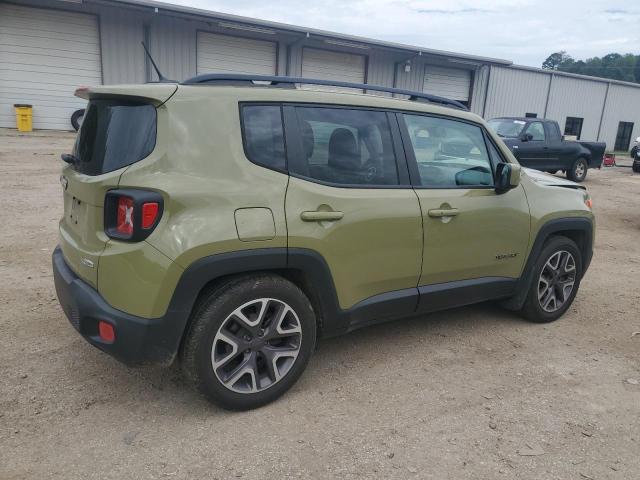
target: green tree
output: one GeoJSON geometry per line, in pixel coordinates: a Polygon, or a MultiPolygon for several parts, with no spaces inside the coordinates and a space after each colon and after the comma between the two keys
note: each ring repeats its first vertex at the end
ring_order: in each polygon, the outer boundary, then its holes
{"type": "Polygon", "coordinates": [[[547,59],[542,63],[542,68],[547,69],[555,70],[559,68],[559,66],[568,61],[573,59],[569,56],[568,56],[566,51],[561,51],[559,52],[553,53],[547,57],[547,59]]]}
{"type": "Polygon", "coordinates": [[[640,83],[640,55],[612,53],[607,54],[602,57],[594,57],[583,60],[575,60],[563,50],[552,54],[543,62],[542,68],[597,77],[640,83]]]}

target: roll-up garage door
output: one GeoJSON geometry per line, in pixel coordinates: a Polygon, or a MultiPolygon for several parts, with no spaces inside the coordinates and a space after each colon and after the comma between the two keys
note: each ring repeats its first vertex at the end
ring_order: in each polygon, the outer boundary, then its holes
{"type": "Polygon", "coordinates": [[[76,87],[102,84],[100,48],[97,18],[92,15],[18,6],[0,3],[0,127],[16,128],[13,104],[33,104],[33,128],[71,130],[70,118],[74,110],[85,107],[86,101],[73,96],[76,87]]]}
{"type": "MultiPolygon", "coordinates": [[[[354,83],[364,83],[365,79],[365,56],[361,55],[324,50],[312,48],[304,48],[302,58],[302,77],[326,80],[333,80],[354,83]]],[[[334,90],[342,90],[339,88],[325,87],[325,89],[334,90]]]]}
{"type": "Polygon", "coordinates": [[[471,83],[471,76],[470,71],[461,69],[450,68],[426,65],[425,68],[425,75],[423,85],[423,92],[432,94],[463,102],[468,102],[471,83]]]}
{"type": "Polygon", "coordinates": [[[202,32],[198,32],[197,41],[197,74],[212,73],[235,73],[265,75],[276,75],[276,42],[266,41],[202,32]]]}

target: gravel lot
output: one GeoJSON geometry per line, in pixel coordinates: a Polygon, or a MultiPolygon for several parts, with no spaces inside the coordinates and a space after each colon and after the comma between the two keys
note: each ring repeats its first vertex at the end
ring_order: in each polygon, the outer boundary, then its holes
{"type": "Polygon", "coordinates": [[[129,369],[87,344],[69,325],[55,298],[50,262],[62,209],[59,178],[60,153],[71,149],[73,134],[44,132],[19,136],[11,130],[0,130],[0,259],[0,479],[257,478],[610,479],[640,479],[640,332],[640,269],[640,176],[623,167],[590,172],[586,184],[594,198],[598,229],[594,260],[573,306],[561,321],[547,325],[533,325],[488,303],[374,327],[320,343],[308,369],[296,386],[278,402],[249,413],[228,413],[209,404],[183,382],[178,368],[129,369]]]}

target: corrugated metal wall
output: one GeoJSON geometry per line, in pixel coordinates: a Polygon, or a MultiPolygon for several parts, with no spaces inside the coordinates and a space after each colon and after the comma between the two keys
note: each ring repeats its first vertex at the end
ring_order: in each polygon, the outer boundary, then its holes
{"type": "Polygon", "coordinates": [[[476,114],[482,116],[484,107],[487,89],[487,84],[490,74],[490,65],[483,65],[475,70],[472,89],[472,96],[470,106],[471,111],[476,114]]]}
{"type": "Polygon", "coordinates": [[[131,11],[123,9],[106,9],[100,13],[99,18],[103,72],[103,80],[104,84],[128,83],[142,83],[146,81],[145,70],[145,56],[140,44],[144,40],[143,32],[144,16],[135,11],[131,11]]]}
{"type": "Polygon", "coordinates": [[[492,66],[489,83],[488,96],[484,113],[486,119],[502,116],[523,116],[527,113],[536,113],[539,117],[543,117],[549,88],[550,74],[520,70],[508,67],[492,66]]]}
{"type": "Polygon", "coordinates": [[[640,90],[635,87],[613,84],[611,84],[609,90],[603,117],[601,135],[600,134],[601,141],[606,141],[608,147],[612,149],[614,147],[619,121],[634,122],[633,132],[631,136],[632,140],[640,135],[640,90]]]}
{"type": "MultiPolygon", "coordinates": [[[[274,41],[278,42],[277,57],[277,74],[301,75],[303,47],[321,48],[362,54],[367,57],[367,83],[394,87],[411,90],[422,91],[425,73],[429,65],[453,66],[446,58],[411,55],[410,51],[395,51],[378,48],[358,49],[327,44],[317,37],[305,38],[295,34],[278,31],[271,35],[222,27],[217,21],[177,15],[155,14],[151,8],[115,7],[90,3],[52,2],[44,0],[12,0],[21,4],[96,14],[99,19],[103,84],[140,83],[148,80],[149,69],[140,43],[148,32],[149,46],[161,69],[167,77],[180,80],[196,75],[197,32],[201,31],[274,41]],[[405,72],[405,63],[410,60],[410,72],[405,72]]],[[[582,140],[595,140],[600,128],[600,139],[613,148],[619,121],[634,122],[634,137],[640,135],[640,88],[612,83],[603,116],[603,103],[607,88],[607,80],[588,80],[556,74],[550,87],[551,73],[532,70],[524,67],[487,65],[467,66],[474,71],[470,107],[473,112],[488,118],[507,115],[522,116],[528,112],[546,116],[558,121],[563,129],[567,115],[584,118],[582,140]]]]}
{"type": "Polygon", "coordinates": [[[598,131],[607,87],[607,83],[554,75],[552,80],[548,103],[546,117],[555,120],[559,123],[561,130],[563,133],[567,116],[584,118],[581,136],[581,140],[596,140],[598,136],[598,131]]]}
{"type": "MultiPolygon", "coordinates": [[[[168,78],[179,80],[183,80],[196,74],[196,29],[192,22],[178,18],[161,15],[155,15],[148,24],[150,33],[150,50],[162,73],[168,78]]],[[[154,73],[153,78],[157,79],[154,73]]]]}

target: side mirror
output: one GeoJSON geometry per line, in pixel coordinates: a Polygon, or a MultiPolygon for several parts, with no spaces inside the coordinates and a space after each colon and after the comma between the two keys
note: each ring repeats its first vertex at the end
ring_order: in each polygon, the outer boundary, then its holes
{"type": "Polygon", "coordinates": [[[504,193],[518,186],[520,182],[521,173],[521,169],[520,165],[511,163],[499,163],[496,168],[495,191],[499,194],[504,193]]]}
{"type": "Polygon", "coordinates": [[[528,133],[525,133],[521,135],[520,139],[524,142],[531,141],[533,138],[532,134],[528,133]]]}

